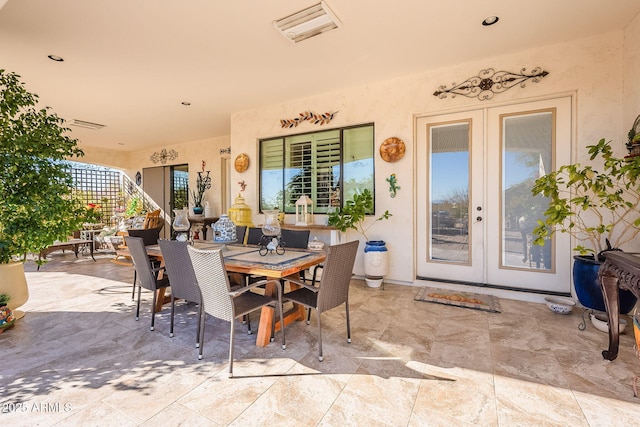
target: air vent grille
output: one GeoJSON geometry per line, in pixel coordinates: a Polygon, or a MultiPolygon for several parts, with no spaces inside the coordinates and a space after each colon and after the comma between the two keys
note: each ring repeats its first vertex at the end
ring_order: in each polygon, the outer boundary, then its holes
{"type": "Polygon", "coordinates": [[[69,124],[72,126],[95,130],[99,130],[105,127],[105,125],[100,124],[81,120],[75,119],[73,119],[69,124]]]}

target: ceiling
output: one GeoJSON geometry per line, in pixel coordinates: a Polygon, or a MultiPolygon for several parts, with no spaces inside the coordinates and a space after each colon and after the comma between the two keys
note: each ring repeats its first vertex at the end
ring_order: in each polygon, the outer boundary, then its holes
{"type": "Polygon", "coordinates": [[[0,10],[0,68],[20,74],[28,90],[39,94],[40,102],[67,120],[80,120],[106,125],[98,131],[71,126],[82,147],[98,147],[132,151],[230,134],[231,113],[346,87],[423,72],[433,68],[467,62],[542,45],[571,40],[624,28],[640,11],[639,0],[616,0],[613,8],[610,0],[539,0],[533,3],[508,0],[395,0],[326,0],[343,25],[338,29],[293,45],[275,30],[272,22],[319,2],[315,0],[188,0],[9,0],[0,10]],[[489,27],[481,26],[483,18],[499,15],[499,23],[489,27]],[[47,55],[61,56],[64,62],[53,62],[47,55]]]}

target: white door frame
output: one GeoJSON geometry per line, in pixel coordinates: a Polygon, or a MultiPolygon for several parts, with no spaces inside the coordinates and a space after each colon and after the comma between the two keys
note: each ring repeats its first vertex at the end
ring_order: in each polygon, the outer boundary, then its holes
{"type": "MultiPolygon", "coordinates": [[[[495,274],[496,268],[492,273],[482,272],[483,279],[478,285],[518,291],[566,294],[570,294],[571,284],[571,240],[569,235],[559,233],[556,237],[556,256],[560,256],[556,269],[555,284],[550,287],[545,284],[538,286],[534,283],[523,286],[516,286],[512,283],[493,283],[490,276],[495,274]]],[[[519,108],[523,111],[534,110],[540,101],[542,106],[547,102],[553,102],[563,98],[570,104],[569,119],[565,116],[561,120],[570,121],[568,125],[569,129],[563,136],[562,144],[569,144],[569,153],[563,159],[558,159],[556,166],[570,162],[575,162],[576,150],[576,122],[575,118],[576,110],[576,92],[567,92],[548,97],[543,97],[486,105],[479,105],[477,110],[484,111],[485,122],[483,127],[485,148],[490,129],[489,116],[489,111],[511,106],[519,108]]],[[[423,123],[425,118],[450,115],[462,115],[472,112],[469,108],[454,110],[450,110],[429,114],[414,115],[414,142],[415,146],[414,167],[416,172],[415,176],[414,195],[417,208],[414,213],[414,252],[416,280],[421,280],[419,263],[422,262],[420,256],[424,256],[424,250],[421,250],[419,233],[421,229],[419,221],[424,220],[424,214],[420,212],[422,205],[426,206],[425,193],[420,194],[425,185],[420,186],[420,180],[426,178],[427,172],[420,169],[422,160],[418,144],[424,144],[424,132],[419,129],[419,123],[423,123]]],[[[470,284],[476,281],[450,275],[452,283],[470,284]]],[[[482,221],[483,233],[487,233],[487,227],[491,220],[497,222],[498,218],[486,218],[490,221],[482,221]]],[[[550,280],[549,274],[527,272],[530,274],[543,274],[540,284],[550,280]]],[[[475,208],[474,202],[470,201],[470,228],[472,215],[475,208]]],[[[494,200],[484,195],[483,204],[494,203],[494,200]]],[[[484,168],[490,167],[489,161],[485,155],[484,168]]],[[[483,250],[489,249],[485,242],[483,250]]],[[[490,268],[486,266],[482,266],[483,271],[490,268]]],[[[498,215],[488,211],[489,215],[498,215]]],[[[444,267],[439,265],[438,269],[444,267]]],[[[486,186],[487,182],[482,183],[486,186]]]]}

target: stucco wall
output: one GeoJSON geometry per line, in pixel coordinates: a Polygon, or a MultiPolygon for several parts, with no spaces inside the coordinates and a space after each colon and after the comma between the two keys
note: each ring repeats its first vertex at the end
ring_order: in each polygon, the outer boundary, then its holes
{"type": "Polygon", "coordinates": [[[196,172],[201,170],[202,161],[206,162],[206,170],[211,170],[212,188],[205,193],[204,201],[209,201],[215,215],[220,215],[221,185],[221,162],[223,157],[229,157],[228,154],[220,154],[220,150],[230,147],[230,136],[216,137],[177,144],[158,147],[153,149],[130,152],[100,150],[85,148],[86,155],[80,161],[121,169],[134,181],[135,174],[145,168],[161,166],[167,166],[183,164],[189,164],[190,188],[195,188],[196,172]],[[177,158],[164,164],[151,162],[152,153],[161,151],[164,147],[167,151],[174,150],[179,153],[177,158]]]}
{"type": "Polygon", "coordinates": [[[630,23],[626,28],[624,34],[624,119],[625,129],[629,130],[636,117],[640,114],[640,13],[630,23]]]}
{"type": "MultiPolygon", "coordinates": [[[[231,136],[232,158],[243,152],[249,154],[252,164],[244,174],[233,173],[231,183],[243,179],[249,184],[244,197],[253,210],[255,224],[262,223],[263,217],[258,214],[257,185],[258,138],[318,130],[322,127],[305,122],[293,129],[280,129],[279,119],[293,118],[303,111],[325,112],[339,111],[327,128],[375,121],[375,137],[376,153],[382,141],[391,136],[400,137],[408,145],[405,157],[397,163],[386,163],[376,154],[375,161],[377,214],[387,209],[394,215],[389,221],[375,225],[370,232],[371,236],[387,241],[390,253],[390,272],[386,279],[400,283],[412,283],[414,278],[414,232],[413,213],[418,195],[414,195],[414,117],[418,115],[440,113],[485,107],[490,105],[517,102],[569,93],[577,94],[574,151],[573,160],[583,161],[588,158],[584,147],[603,137],[619,142],[619,152],[624,152],[623,137],[623,35],[621,31],[580,40],[505,55],[383,82],[373,83],[303,99],[294,99],[280,104],[234,113],[231,119],[231,136]],[[489,67],[499,70],[518,71],[525,66],[529,71],[538,65],[551,73],[538,84],[528,83],[525,88],[515,87],[487,102],[462,97],[439,99],[432,94],[439,86],[459,82],[489,67]],[[402,189],[394,199],[390,198],[385,179],[394,172],[402,189]]],[[[362,261],[357,259],[355,273],[363,275],[362,261]]],[[[350,232],[347,239],[354,239],[359,236],[350,232]]]]}
{"type": "MultiPolygon", "coordinates": [[[[248,188],[243,194],[254,214],[254,223],[261,224],[264,217],[257,212],[258,160],[257,139],[369,122],[374,122],[376,153],[383,140],[392,136],[400,137],[407,145],[405,157],[397,163],[387,163],[375,154],[377,214],[387,209],[394,215],[390,220],[376,225],[370,231],[371,237],[386,240],[390,251],[390,272],[386,279],[401,283],[412,283],[414,276],[414,211],[419,195],[415,195],[414,120],[416,116],[443,113],[525,101],[571,93],[576,95],[573,152],[573,161],[585,162],[589,159],[584,147],[603,137],[613,140],[618,154],[625,154],[624,143],[629,126],[640,110],[640,87],[637,83],[640,73],[640,17],[636,17],[624,31],[608,33],[594,37],[513,53],[478,61],[364,85],[235,113],[231,116],[231,135],[129,153],[87,150],[83,161],[122,168],[131,176],[146,167],[159,166],[150,161],[151,154],[164,148],[176,150],[180,155],[172,164],[188,163],[190,171],[199,171],[202,159],[212,172],[213,187],[204,197],[213,205],[216,214],[220,214],[220,149],[232,146],[231,160],[241,153],[248,153],[251,162],[248,170],[240,175],[232,169],[231,194],[240,189],[234,184],[244,179],[248,188]],[[528,83],[525,88],[515,87],[487,102],[463,97],[440,99],[432,95],[439,86],[461,81],[488,67],[498,70],[517,71],[524,67],[530,70],[538,65],[551,73],[538,84],[528,83]],[[310,110],[316,112],[338,111],[333,121],[322,127],[305,122],[293,129],[282,129],[278,120],[297,117],[298,113],[310,110]],[[394,199],[390,198],[385,179],[394,172],[402,189],[394,199]]],[[[362,274],[362,261],[357,259],[355,274],[362,274]]],[[[347,239],[359,238],[357,234],[349,233],[347,239]]],[[[195,184],[195,174],[191,174],[191,185],[195,184]]]]}

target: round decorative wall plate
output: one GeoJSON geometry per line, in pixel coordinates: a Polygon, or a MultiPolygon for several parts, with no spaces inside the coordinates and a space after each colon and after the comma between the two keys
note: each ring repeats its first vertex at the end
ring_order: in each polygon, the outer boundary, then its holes
{"type": "Polygon", "coordinates": [[[395,162],[399,160],[404,156],[406,148],[404,143],[401,139],[394,137],[390,137],[385,140],[380,147],[380,154],[383,160],[390,162],[395,162]]]}
{"type": "Polygon", "coordinates": [[[235,165],[235,170],[240,173],[241,173],[247,170],[249,166],[249,156],[243,153],[241,154],[240,154],[236,157],[234,165],[235,165]]]}

